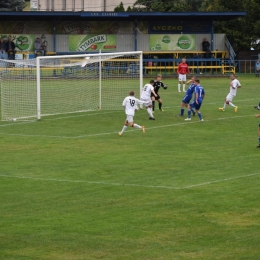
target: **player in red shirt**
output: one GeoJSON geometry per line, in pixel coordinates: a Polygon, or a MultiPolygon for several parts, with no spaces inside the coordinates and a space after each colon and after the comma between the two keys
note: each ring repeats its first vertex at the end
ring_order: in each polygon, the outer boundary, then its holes
{"type": "Polygon", "coordinates": [[[190,74],[190,71],[188,66],[186,62],[186,58],[182,58],[182,62],[178,65],[177,71],[179,80],[178,85],[178,91],[181,92],[180,88],[181,86],[181,82],[183,85],[183,92],[185,92],[186,76],[187,73],[190,74]]]}

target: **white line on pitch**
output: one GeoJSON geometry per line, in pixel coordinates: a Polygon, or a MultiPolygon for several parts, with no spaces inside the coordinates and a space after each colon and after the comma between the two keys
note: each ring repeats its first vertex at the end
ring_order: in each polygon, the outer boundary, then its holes
{"type": "MultiPolygon", "coordinates": [[[[123,112],[120,110],[113,110],[113,111],[98,113],[85,112],[85,113],[80,115],[68,116],[53,118],[46,118],[46,120],[43,116],[43,120],[46,121],[52,121],[65,119],[72,118],[83,117],[92,116],[101,115],[114,113],[119,112],[123,112]]],[[[94,112],[93,110],[92,112],[94,112]]]]}
{"type": "Polygon", "coordinates": [[[25,122],[20,122],[12,123],[1,125],[0,126],[0,127],[13,126],[25,124],[30,124],[36,122],[34,121],[27,121],[25,122]]]}
{"type": "Polygon", "coordinates": [[[160,185],[150,185],[134,184],[120,183],[100,182],[96,181],[72,180],[67,180],[57,179],[49,178],[51,179],[29,177],[23,176],[13,176],[0,174],[0,177],[7,178],[25,179],[34,180],[44,181],[57,182],[79,183],[94,184],[100,185],[121,186],[137,187],[150,188],[163,189],[180,190],[193,188],[197,188],[197,187],[209,185],[217,183],[230,181],[238,179],[256,176],[260,175],[260,173],[254,173],[250,174],[239,176],[228,178],[217,180],[215,180],[203,183],[195,184],[190,185],[181,187],[175,187],[160,185]]]}
{"type": "MultiPolygon", "coordinates": [[[[82,138],[99,136],[106,135],[116,134],[119,132],[110,132],[84,135],[74,136],[56,136],[42,135],[38,135],[20,134],[15,134],[1,133],[0,131],[0,135],[12,136],[31,137],[37,137],[52,138],[71,139],[78,139],[82,138]]],[[[251,116],[252,117],[251,113],[250,115],[238,116],[230,117],[220,118],[209,120],[204,120],[204,122],[196,121],[183,122],[172,124],[145,128],[149,130],[154,129],[169,127],[182,125],[186,125],[196,123],[204,124],[205,122],[209,122],[221,120],[232,119],[238,118],[251,116]]],[[[131,129],[126,132],[138,131],[139,130],[133,129],[134,130],[131,129]]]]}
{"type": "MultiPolygon", "coordinates": [[[[54,118],[43,118],[44,121],[52,121],[65,119],[72,118],[83,117],[100,115],[109,114],[113,113],[122,112],[122,110],[113,110],[113,111],[97,113],[91,113],[91,111],[87,112],[83,114],[71,116],[67,116],[54,118]]],[[[22,124],[26,124],[35,123],[37,120],[34,121],[20,122],[6,124],[4,125],[0,125],[0,127],[13,126],[19,125],[22,124]]],[[[256,99],[237,100],[235,101],[237,102],[241,102],[255,100],[259,100],[259,98],[254,98],[256,99]]],[[[205,102],[204,105],[211,105],[220,104],[220,102],[211,102],[209,103],[205,102]]],[[[179,104],[178,106],[169,106],[163,108],[180,108],[179,104]]],[[[59,137],[62,138],[71,138],[69,137],[59,137]]],[[[245,105],[248,106],[252,106],[250,105],[245,105]]],[[[144,110],[144,107],[143,109],[140,110],[144,110]]],[[[0,133],[0,134],[4,134],[2,133],[0,133]]],[[[243,107],[245,106],[244,104],[243,107]]],[[[108,134],[110,133],[105,133],[108,134]]],[[[37,135],[32,135],[35,136],[37,135]]],[[[76,138],[78,137],[73,137],[76,138]]],[[[94,112],[93,110],[92,112],[94,112]]],[[[113,134],[112,132],[111,134],[113,134]]],[[[98,135],[100,135],[99,133],[98,135]]],[[[53,137],[55,137],[54,135],[53,137]]]]}

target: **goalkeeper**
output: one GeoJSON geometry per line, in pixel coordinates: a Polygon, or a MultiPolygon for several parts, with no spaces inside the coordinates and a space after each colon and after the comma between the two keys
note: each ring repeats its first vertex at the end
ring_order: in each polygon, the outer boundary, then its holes
{"type": "Polygon", "coordinates": [[[153,109],[154,112],[155,106],[155,100],[157,100],[159,104],[159,110],[161,111],[165,111],[162,108],[162,101],[160,95],[158,94],[160,87],[164,88],[165,90],[169,87],[168,86],[163,84],[162,79],[162,75],[160,74],[158,74],[156,80],[154,84],[154,90],[157,95],[157,96],[156,98],[152,92],[151,96],[153,109]]]}

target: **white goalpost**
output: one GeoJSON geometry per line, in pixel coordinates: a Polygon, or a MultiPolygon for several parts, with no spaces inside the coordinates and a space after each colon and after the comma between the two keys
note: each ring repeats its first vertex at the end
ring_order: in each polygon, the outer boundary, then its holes
{"type": "Polygon", "coordinates": [[[1,120],[5,121],[16,119],[41,119],[42,116],[75,113],[98,110],[115,110],[122,109],[122,101],[132,89],[135,93],[136,97],[140,96],[143,84],[143,63],[141,50],[134,52],[125,52],[73,55],[47,56],[40,56],[35,59],[25,60],[0,60],[1,113],[1,120]]]}

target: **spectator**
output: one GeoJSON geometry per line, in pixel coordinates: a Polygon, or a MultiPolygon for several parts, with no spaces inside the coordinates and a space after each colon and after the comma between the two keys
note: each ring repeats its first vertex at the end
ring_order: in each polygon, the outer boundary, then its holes
{"type": "Polygon", "coordinates": [[[7,42],[6,45],[6,51],[8,54],[8,59],[15,59],[15,51],[16,53],[15,49],[15,45],[14,42],[13,42],[11,37],[9,37],[7,42]],[[11,53],[12,51],[12,55],[11,53]]]}
{"type": "Polygon", "coordinates": [[[43,57],[44,55],[45,57],[46,49],[46,44],[45,46],[44,41],[42,44],[40,38],[37,38],[34,44],[34,49],[35,59],[37,56],[37,52],[41,52],[43,57]]]}
{"type": "MultiPolygon", "coordinates": [[[[203,64],[198,61],[194,61],[194,65],[197,66],[197,74],[204,74],[201,72],[200,71],[198,67],[201,63],[201,65],[203,64]]],[[[195,53],[193,57],[193,59],[201,59],[201,56],[197,53],[195,53]]]]}
{"type": "Polygon", "coordinates": [[[258,77],[259,79],[260,69],[260,64],[259,60],[257,60],[255,65],[255,69],[256,77],[258,77]]]}
{"type": "Polygon", "coordinates": [[[210,44],[207,39],[208,38],[204,38],[203,42],[202,43],[202,47],[203,51],[205,51],[206,52],[205,57],[206,58],[210,58],[211,57],[210,44]]]}
{"type": "Polygon", "coordinates": [[[0,41],[0,59],[4,59],[5,57],[6,44],[5,43],[3,38],[1,38],[0,41]]]}

